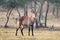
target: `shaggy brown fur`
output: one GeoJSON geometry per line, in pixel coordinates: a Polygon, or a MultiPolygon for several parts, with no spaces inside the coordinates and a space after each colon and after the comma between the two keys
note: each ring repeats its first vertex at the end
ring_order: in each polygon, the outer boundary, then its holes
{"type": "Polygon", "coordinates": [[[36,14],[34,12],[30,17],[28,16],[23,16],[18,19],[17,24],[16,34],[17,36],[17,32],[19,28],[21,29],[21,33],[23,36],[23,29],[26,27],[28,27],[29,29],[28,35],[30,35],[30,29],[31,27],[32,33],[33,36],[33,25],[35,21],[36,14]]]}

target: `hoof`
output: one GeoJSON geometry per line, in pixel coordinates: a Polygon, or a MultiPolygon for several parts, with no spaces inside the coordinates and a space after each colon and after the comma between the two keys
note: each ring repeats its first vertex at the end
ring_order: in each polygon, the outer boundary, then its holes
{"type": "Polygon", "coordinates": [[[30,36],[29,34],[28,36],[30,36]]]}
{"type": "Polygon", "coordinates": [[[30,36],[30,34],[27,35],[30,36]]]}
{"type": "Polygon", "coordinates": [[[23,34],[22,36],[24,36],[23,34]]]}
{"type": "Polygon", "coordinates": [[[34,36],[34,34],[31,35],[34,36]]]}
{"type": "Polygon", "coordinates": [[[14,35],[17,36],[17,34],[14,35]]]}

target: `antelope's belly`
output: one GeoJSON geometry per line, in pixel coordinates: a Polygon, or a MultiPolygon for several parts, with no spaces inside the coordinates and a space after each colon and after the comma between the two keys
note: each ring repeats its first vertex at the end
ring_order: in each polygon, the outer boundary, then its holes
{"type": "Polygon", "coordinates": [[[27,25],[26,26],[31,24],[31,21],[29,20],[24,20],[22,23],[23,25],[27,25]]]}

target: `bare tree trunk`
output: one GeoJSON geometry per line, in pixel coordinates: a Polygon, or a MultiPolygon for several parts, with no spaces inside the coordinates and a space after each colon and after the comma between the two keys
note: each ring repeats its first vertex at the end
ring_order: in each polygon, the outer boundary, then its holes
{"type": "Polygon", "coordinates": [[[35,0],[34,2],[34,10],[36,13],[36,4],[37,4],[35,0]]]}
{"type": "Polygon", "coordinates": [[[55,13],[55,7],[53,5],[53,12],[52,12],[55,17],[54,11],[55,13]]]}
{"type": "Polygon", "coordinates": [[[7,19],[7,20],[5,24],[5,28],[9,27],[7,26],[9,19],[10,15],[12,11],[12,8],[8,14],[7,19]]]}
{"type": "MultiPolygon", "coordinates": [[[[34,12],[36,12],[36,6],[37,2],[34,0],[34,12]]],[[[36,28],[38,28],[38,21],[36,17],[36,28]]]]}
{"type": "Polygon", "coordinates": [[[49,2],[47,2],[47,8],[45,18],[45,27],[47,27],[47,18],[49,7],[49,2]]]}
{"type": "Polygon", "coordinates": [[[10,10],[9,8],[6,15],[7,17],[8,15],[8,14],[10,10]]]}
{"type": "Polygon", "coordinates": [[[28,16],[28,6],[29,5],[25,4],[24,11],[24,16],[28,16]]]}
{"type": "Polygon", "coordinates": [[[16,8],[20,18],[20,16],[21,16],[19,11],[18,8],[16,8]]]}
{"type": "Polygon", "coordinates": [[[56,14],[58,19],[58,6],[57,8],[57,13],[56,14]]]}
{"type": "Polygon", "coordinates": [[[31,12],[34,11],[33,6],[34,6],[32,1],[30,5],[31,9],[31,12]]]}
{"type": "Polygon", "coordinates": [[[43,4],[41,4],[40,12],[39,17],[40,25],[41,27],[41,19],[43,7],[43,4]]]}

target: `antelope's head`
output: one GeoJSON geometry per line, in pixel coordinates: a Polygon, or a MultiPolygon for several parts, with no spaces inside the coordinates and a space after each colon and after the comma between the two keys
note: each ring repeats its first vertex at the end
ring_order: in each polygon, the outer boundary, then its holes
{"type": "Polygon", "coordinates": [[[31,16],[34,21],[36,21],[37,12],[33,11],[32,14],[32,16],[31,16]]]}
{"type": "Polygon", "coordinates": [[[32,10],[32,14],[35,18],[37,16],[37,12],[33,11],[32,10]]]}

